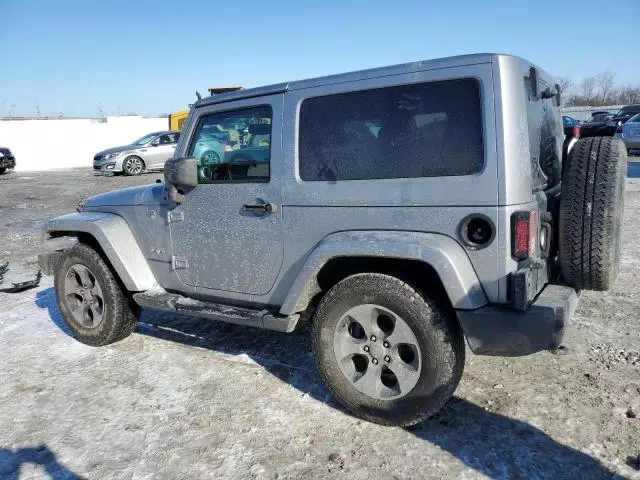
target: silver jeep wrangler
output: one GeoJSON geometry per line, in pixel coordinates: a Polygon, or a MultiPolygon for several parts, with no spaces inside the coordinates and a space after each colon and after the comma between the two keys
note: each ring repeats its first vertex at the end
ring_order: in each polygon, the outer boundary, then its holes
{"type": "Polygon", "coordinates": [[[121,340],[134,330],[140,306],[286,332],[309,322],[319,373],[346,410],[371,421],[389,425],[411,425],[433,415],[454,393],[464,368],[465,338],[474,354],[514,356],[558,348],[581,289],[604,290],[611,287],[618,271],[627,150],[616,138],[565,139],[559,107],[561,91],[548,75],[530,62],[508,55],[480,54],[418,62],[232,92],[202,99],[194,105],[173,158],[166,163],[164,183],[125,189],[88,198],[74,213],[47,221],[47,236],[76,238],[72,248],[40,255],[42,270],[54,275],[58,306],[77,340],[96,347],[121,340]],[[195,154],[221,138],[229,141],[224,156],[212,160],[195,154]]]}

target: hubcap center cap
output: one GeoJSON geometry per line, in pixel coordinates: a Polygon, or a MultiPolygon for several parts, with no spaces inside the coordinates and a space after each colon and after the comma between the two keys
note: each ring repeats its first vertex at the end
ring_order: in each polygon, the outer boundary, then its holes
{"type": "Polygon", "coordinates": [[[370,342],[368,345],[369,347],[369,354],[372,358],[376,358],[380,359],[385,353],[382,347],[379,345],[370,342]]]}

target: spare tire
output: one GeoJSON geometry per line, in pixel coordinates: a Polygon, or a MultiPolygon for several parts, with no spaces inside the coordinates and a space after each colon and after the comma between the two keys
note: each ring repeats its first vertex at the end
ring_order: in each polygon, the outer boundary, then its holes
{"type": "Polygon", "coordinates": [[[622,222],[623,216],[627,161],[626,149],[620,140],[609,137],[592,137],[580,139],[570,152],[563,167],[559,228],[559,255],[561,270],[565,281],[577,289],[604,291],[611,288],[617,276],[620,259],[622,222]]]}

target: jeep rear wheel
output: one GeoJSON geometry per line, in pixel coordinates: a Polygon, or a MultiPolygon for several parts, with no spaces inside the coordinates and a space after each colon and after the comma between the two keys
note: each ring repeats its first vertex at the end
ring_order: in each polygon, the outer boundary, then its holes
{"type": "Polygon", "coordinates": [[[575,288],[603,291],[611,288],[617,276],[620,259],[621,240],[627,163],[626,149],[620,140],[609,137],[590,137],[579,140],[568,155],[564,167],[560,208],[559,237],[560,241],[559,248],[560,264],[564,279],[575,288]]]}
{"type": "Polygon", "coordinates": [[[54,281],[58,306],[65,322],[73,333],[75,338],[82,343],[93,346],[102,346],[124,339],[132,333],[136,325],[138,308],[124,292],[105,262],[94,249],[84,244],[77,244],[63,254],[55,273],[54,281]]]}
{"type": "Polygon", "coordinates": [[[423,421],[439,410],[453,394],[458,384],[463,370],[465,351],[461,330],[450,312],[397,278],[382,274],[364,273],[347,277],[329,290],[320,302],[313,321],[312,341],[318,367],[324,381],[341,404],[352,413],[367,420],[386,425],[408,426],[423,421]]]}

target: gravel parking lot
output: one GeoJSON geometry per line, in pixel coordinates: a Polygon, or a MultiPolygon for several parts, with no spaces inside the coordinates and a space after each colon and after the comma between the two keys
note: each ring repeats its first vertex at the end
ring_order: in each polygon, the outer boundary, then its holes
{"type": "MultiPolygon", "coordinates": [[[[57,310],[51,278],[45,277],[39,288],[18,294],[0,294],[0,478],[113,479],[180,478],[315,478],[374,479],[499,478],[640,478],[640,294],[638,290],[640,263],[640,179],[628,179],[622,269],[615,291],[584,294],[567,336],[563,355],[544,353],[513,359],[467,356],[466,369],[456,396],[436,417],[409,429],[383,427],[350,417],[333,400],[316,373],[306,332],[289,335],[173,315],[145,312],[135,334],[120,343],[97,349],[82,345],[70,337],[57,310]]],[[[79,200],[91,194],[154,181],[161,173],[134,177],[95,177],[87,169],[59,172],[12,173],[0,177],[0,262],[11,261],[7,282],[29,279],[37,271],[36,258],[41,242],[41,229],[45,219],[72,211],[79,200]]]]}

